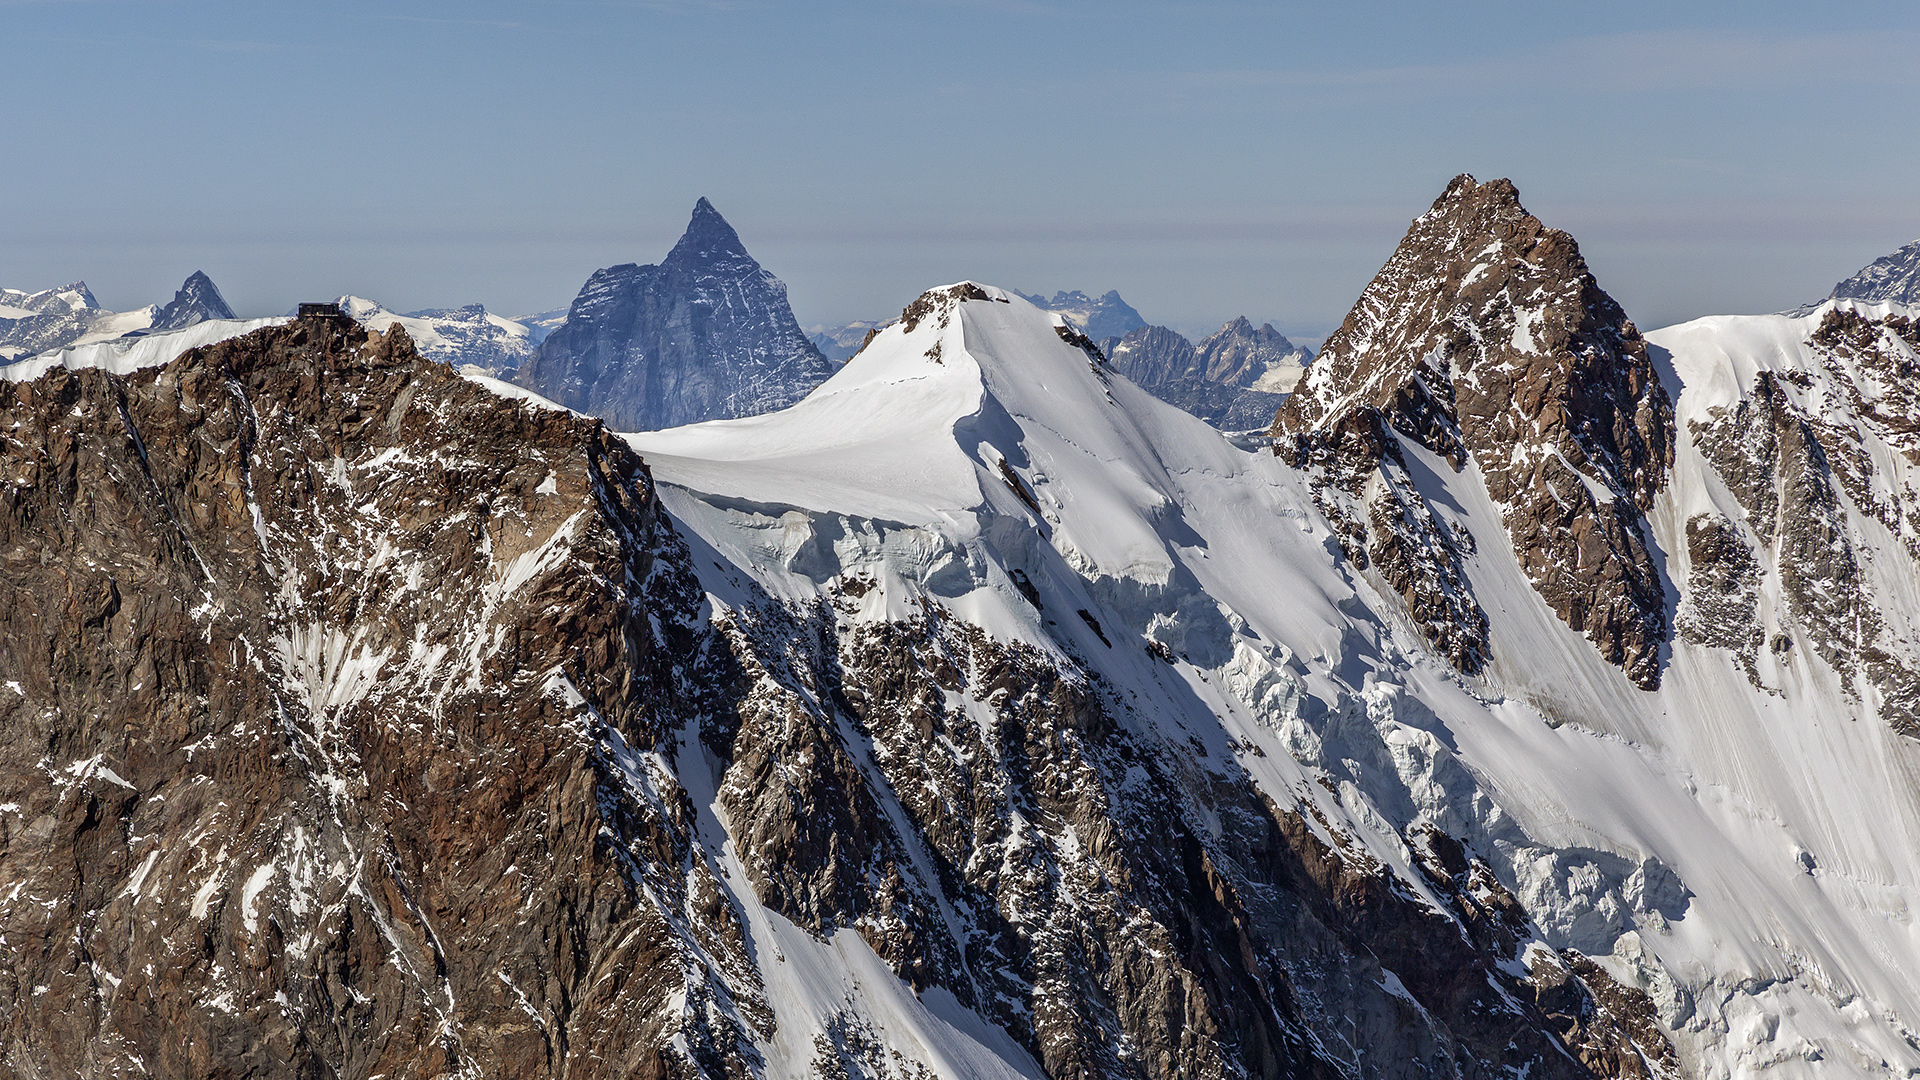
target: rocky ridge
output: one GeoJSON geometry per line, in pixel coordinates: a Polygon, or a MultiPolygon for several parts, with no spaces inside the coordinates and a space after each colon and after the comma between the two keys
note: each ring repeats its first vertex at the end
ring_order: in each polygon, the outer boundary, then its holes
{"type": "Polygon", "coordinates": [[[1892,302],[1920,308],[1920,241],[1915,241],[1890,254],[1877,259],[1854,275],[1838,283],[1829,296],[1829,300],[1855,300],[1870,303],[1892,302]]]}
{"type": "Polygon", "coordinates": [[[659,265],[621,265],[594,272],[570,306],[566,321],[551,331],[513,377],[518,383],[568,407],[600,417],[620,430],[652,430],[713,419],[741,417],[777,410],[797,401],[832,374],[833,367],[801,330],[787,302],[785,286],[749,255],[734,230],[704,197],[696,205],[685,234],[659,265]]]}
{"type": "Polygon", "coordinates": [[[1488,657],[1459,567],[1464,538],[1434,523],[1418,489],[1379,472],[1380,483],[1360,480],[1394,458],[1405,439],[1459,471],[1472,465],[1505,518],[1508,543],[1547,605],[1644,689],[1659,685],[1661,647],[1668,637],[1665,590],[1643,518],[1666,479],[1674,441],[1672,408],[1636,327],[1598,286],[1570,235],[1548,228],[1524,210],[1511,183],[1460,176],[1412,227],[1275,418],[1276,451],[1324,472],[1326,488],[1347,491],[1348,505],[1326,509],[1347,524],[1343,541],[1350,558],[1364,558],[1395,585],[1424,631],[1472,674],[1488,657]]]}

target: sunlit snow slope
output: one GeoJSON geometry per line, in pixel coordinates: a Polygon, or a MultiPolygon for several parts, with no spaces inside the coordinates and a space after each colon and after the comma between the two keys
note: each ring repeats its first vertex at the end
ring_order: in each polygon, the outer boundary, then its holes
{"type": "MultiPolygon", "coordinates": [[[[773,609],[825,615],[842,636],[940,611],[1088,677],[1134,735],[1179,756],[1193,791],[1249,782],[1281,809],[1296,808],[1332,848],[1375,858],[1419,904],[1454,911],[1422,861],[1423,837],[1443,832],[1488,866],[1526,915],[1510,972],[1537,983],[1576,951],[1649,1000],[1686,1076],[1896,1076],[1920,1073],[1920,745],[1896,731],[1902,685],[1874,660],[1911,654],[1920,607],[1909,518],[1909,434],[1874,409],[1895,391],[1883,381],[1914,357],[1896,331],[1864,330],[1878,360],[1837,361],[1815,341],[1833,304],[1805,317],[1710,318],[1649,335],[1679,430],[1671,478],[1647,515],[1677,626],[1657,691],[1642,690],[1548,608],[1516,561],[1482,477],[1407,443],[1406,474],[1445,524],[1470,536],[1462,566],[1489,624],[1490,663],[1471,678],[1437,654],[1377,572],[1347,562],[1303,475],[1269,452],[1241,452],[1205,424],[1135,388],[1053,315],[1006,291],[965,283],[929,293],[808,398],[781,413],[627,436],[652,468],[668,510],[690,535],[715,620],[764,625],[773,609]],[[1825,508],[1828,544],[1845,544],[1856,602],[1790,577],[1792,512],[1762,516],[1735,492],[1793,488],[1787,465],[1730,485],[1729,418],[1764,382],[1769,408],[1848,428],[1865,465],[1826,464],[1831,499],[1778,505],[1825,508]],[[1721,520],[1748,545],[1752,561],[1715,576],[1703,530],[1721,520]],[[1714,588],[1737,602],[1705,609],[1695,597],[1714,588]]],[[[803,1076],[843,1009],[869,1017],[881,1041],[944,1075],[1034,1075],[1037,1062],[997,1025],[937,987],[916,997],[850,929],[817,940],[770,908],[746,902],[756,959],[777,1021],[769,1074],[803,1076]]],[[[1371,1072],[1365,1027],[1303,990],[1303,1022],[1329,1059],[1371,1072]]],[[[751,824],[683,758],[680,779],[702,804],[713,843],[737,853],[751,824]]],[[[1045,821],[1014,825],[1066,867],[1086,838],[1045,821]]],[[[1438,1028],[1439,1002],[1415,1000],[1391,969],[1377,980],[1438,1028]]],[[[1895,310],[1858,307],[1875,328],[1895,310]]]]}

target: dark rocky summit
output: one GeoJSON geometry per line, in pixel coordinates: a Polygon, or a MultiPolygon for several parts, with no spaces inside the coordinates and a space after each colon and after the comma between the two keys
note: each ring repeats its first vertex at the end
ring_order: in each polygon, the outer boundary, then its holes
{"type": "MultiPolygon", "coordinates": [[[[1001,1028],[1052,1078],[1655,1076],[1675,1061],[1645,999],[1581,956],[1535,947],[1521,906],[1480,858],[1431,826],[1405,837],[1423,881],[1418,891],[1303,802],[1277,805],[1230,759],[1196,770],[1093,674],[1058,656],[995,641],[929,596],[911,619],[854,621],[870,582],[848,577],[803,604],[751,596],[714,618],[687,542],[661,507],[645,464],[599,423],[497,397],[417,354],[403,329],[374,334],[346,319],[302,319],[203,349],[126,377],[88,368],[0,386],[11,428],[0,437],[0,796],[0,1076],[573,1077],[742,1078],[764,1074],[776,1017],[745,927],[755,904],[814,934],[853,931],[917,994],[939,989],[1001,1028]]],[[[837,1012],[810,1038],[815,1076],[917,1076],[854,1015],[837,1012]]],[[[1386,412],[1363,405],[1308,442],[1346,463],[1394,459],[1386,412]]]]}
{"type": "Polygon", "coordinates": [[[571,305],[565,322],[548,334],[514,380],[570,408],[600,417],[618,430],[650,430],[714,419],[754,415],[791,406],[832,374],[834,367],[800,329],[787,302],[785,286],[749,255],[733,229],[704,197],[696,205],[686,232],[660,265],[619,265],[594,272],[571,305]]]}
{"type": "Polygon", "coordinates": [[[1412,227],[1279,412],[1272,427],[1277,450],[1324,471],[1323,490],[1346,493],[1327,513],[1348,523],[1347,553],[1374,565],[1407,601],[1418,624],[1467,671],[1476,671],[1487,655],[1482,620],[1460,576],[1461,537],[1435,522],[1416,489],[1392,474],[1401,440],[1410,440],[1459,471],[1472,461],[1503,516],[1519,564],[1550,607],[1642,688],[1660,682],[1660,650],[1668,635],[1665,588],[1648,544],[1644,514],[1665,482],[1675,443],[1672,405],[1653,370],[1641,334],[1593,278],[1570,235],[1548,228],[1522,208],[1512,183],[1460,176],[1412,227]]]}
{"type": "Polygon", "coordinates": [[[155,333],[181,329],[207,320],[232,320],[237,318],[211,279],[203,271],[195,271],[186,280],[169,303],[158,309],[148,332],[155,333]]]}

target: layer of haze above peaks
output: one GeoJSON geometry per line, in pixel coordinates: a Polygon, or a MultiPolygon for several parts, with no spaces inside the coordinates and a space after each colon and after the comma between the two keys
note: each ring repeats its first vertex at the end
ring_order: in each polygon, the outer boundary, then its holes
{"type": "Polygon", "coordinates": [[[1897,123],[1920,88],[1920,20],[1909,3],[1853,3],[1841,15],[1782,3],[1557,5],[946,2],[803,4],[743,1],[249,4],[113,0],[0,0],[10,167],[1,181],[0,285],[35,289],[84,278],[108,308],[164,301],[191,269],[206,268],[242,314],[280,312],[299,300],[354,291],[399,310],[479,302],[508,315],[562,306],[595,267],[664,256],[697,196],[711,196],[763,264],[786,281],[803,323],[887,316],[927,285],[968,277],[1033,291],[1117,289],[1152,322],[1201,327],[1244,313],[1304,337],[1331,329],[1405,228],[1456,172],[1513,177],[1530,209],[1578,236],[1603,282],[1646,327],[1713,312],[1774,310],[1814,299],[1865,262],[1920,235],[1916,144],[1897,123]]]}

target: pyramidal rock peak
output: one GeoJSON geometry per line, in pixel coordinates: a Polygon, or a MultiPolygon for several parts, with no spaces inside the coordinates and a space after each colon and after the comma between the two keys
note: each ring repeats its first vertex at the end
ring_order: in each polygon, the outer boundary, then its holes
{"type": "Polygon", "coordinates": [[[564,323],[552,330],[514,377],[520,385],[623,430],[653,430],[713,419],[746,416],[779,409],[798,401],[832,374],[834,367],[799,327],[788,303],[785,286],[750,256],[736,232],[704,196],[696,203],[686,231],[659,265],[620,265],[595,272],[575,299],[564,323]]]}
{"type": "Polygon", "coordinates": [[[1675,440],[1672,408],[1637,329],[1594,279],[1572,238],[1526,213],[1510,181],[1479,182],[1463,174],[1415,223],[1280,410],[1271,432],[1296,464],[1319,470],[1322,509],[1351,523],[1344,540],[1350,559],[1379,569],[1408,602],[1414,619],[1471,675],[1488,660],[1484,613],[1460,581],[1462,550],[1405,476],[1403,447],[1416,446],[1458,471],[1470,465],[1507,522],[1508,542],[1547,604],[1645,689],[1659,685],[1661,647],[1668,636],[1665,587],[1648,542],[1644,515],[1665,482],[1675,440]],[[1394,476],[1384,485],[1370,479],[1383,469],[1394,476]]]}

